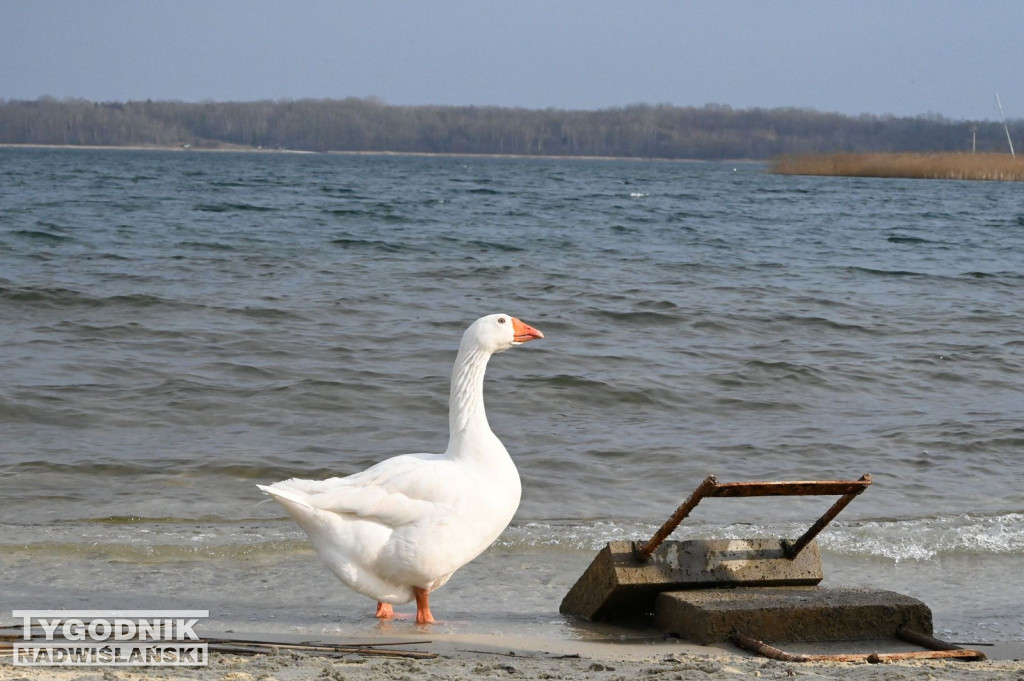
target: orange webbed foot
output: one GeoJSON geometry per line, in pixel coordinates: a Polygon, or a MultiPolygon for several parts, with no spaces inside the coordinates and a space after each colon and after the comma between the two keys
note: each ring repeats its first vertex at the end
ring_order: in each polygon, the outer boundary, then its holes
{"type": "Polygon", "coordinates": [[[427,624],[434,623],[435,621],[429,608],[429,591],[418,587],[413,587],[417,607],[416,624],[427,624]]]}
{"type": "Polygon", "coordinates": [[[392,619],[394,616],[393,606],[389,603],[379,602],[377,604],[376,617],[382,619],[392,619]]]}

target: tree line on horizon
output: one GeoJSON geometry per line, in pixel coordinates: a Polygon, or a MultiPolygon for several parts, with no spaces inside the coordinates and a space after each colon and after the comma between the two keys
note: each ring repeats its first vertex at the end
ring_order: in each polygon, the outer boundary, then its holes
{"type": "MultiPolygon", "coordinates": [[[[237,147],[325,152],[376,152],[624,157],[675,159],[772,159],[782,155],[848,152],[971,152],[1003,152],[1008,150],[1003,124],[987,121],[955,121],[936,115],[905,117],[868,115],[850,116],[801,108],[739,109],[714,104],[698,107],[641,104],[592,111],[469,106],[396,106],[371,98],[281,100],[246,102],[202,102],[154,101],[104,102],[46,97],[34,100],[0,100],[0,144],[108,146],[189,146],[195,148],[237,147]]],[[[1016,140],[1024,130],[1024,120],[1014,120],[1009,131],[1016,140]]]]}

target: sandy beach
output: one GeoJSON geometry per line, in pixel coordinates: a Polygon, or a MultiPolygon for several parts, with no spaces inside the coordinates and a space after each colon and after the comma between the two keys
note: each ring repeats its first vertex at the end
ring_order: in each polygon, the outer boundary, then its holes
{"type": "MultiPolygon", "coordinates": [[[[288,681],[306,679],[338,679],[376,681],[387,679],[479,679],[498,678],[541,679],[703,679],[774,678],[843,679],[1020,679],[1024,674],[1020,645],[983,647],[990,660],[978,662],[920,660],[873,664],[862,662],[781,662],[749,654],[730,646],[698,646],[679,641],[654,638],[622,638],[618,640],[554,640],[516,636],[431,634],[427,629],[411,635],[374,639],[337,639],[324,642],[380,646],[399,651],[419,651],[437,655],[429,660],[355,654],[331,657],[295,652],[260,655],[211,654],[207,667],[186,668],[74,667],[14,667],[9,657],[0,662],[0,681],[52,679],[62,681],[99,679],[105,681],[130,680],[288,681]]],[[[807,653],[893,652],[910,650],[906,644],[879,642],[785,646],[789,651],[807,653]]]]}

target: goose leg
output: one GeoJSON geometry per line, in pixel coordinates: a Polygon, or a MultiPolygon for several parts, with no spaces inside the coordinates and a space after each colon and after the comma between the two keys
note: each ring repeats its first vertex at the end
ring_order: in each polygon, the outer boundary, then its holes
{"type": "Polygon", "coordinates": [[[378,602],[377,604],[376,617],[383,619],[391,619],[394,615],[392,606],[390,603],[378,602]]]}
{"type": "Polygon", "coordinates": [[[417,606],[417,613],[416,620],[417,624],[421,624],[434,623],[435,621],[430,611],[428,601],[429,593],[427,590],[414,586],[413,589],[417,606]]]}

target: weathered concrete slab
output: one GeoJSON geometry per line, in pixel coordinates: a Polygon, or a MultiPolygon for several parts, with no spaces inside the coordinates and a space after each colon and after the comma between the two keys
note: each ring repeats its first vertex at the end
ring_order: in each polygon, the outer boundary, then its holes
{"type": "Polygon", "coordinates": [[[812,542],[793,560],[786,558],[780,539],[711,540],[667,541],[644,564],[634,559],[633,542],[619,541],[609,543],[598,555],[562,601],[559,612],[589,619],[606,620],[653,613],[656,596],[663,591],[729,586],[779,586],[816,585],[824,578],[817,542],[812,542]]]}
{"type": "Polygon", "coordinates": [[[657,597],[654,621],[657,628],[702,645],[726,641],[735,631],[768,642],[861,640],[894,637],[901,626],[930,636],[932,632],[932,613],[925,603],[908,596],[885,590],[811,587],[786,587],[764,588],[747,588],[663,592],[657,597]]]}

